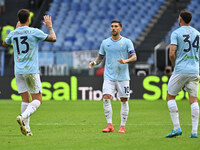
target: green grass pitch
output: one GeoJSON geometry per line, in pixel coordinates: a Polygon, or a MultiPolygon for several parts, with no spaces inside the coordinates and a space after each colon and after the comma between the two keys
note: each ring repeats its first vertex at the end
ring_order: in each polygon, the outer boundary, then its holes
{"type": "Polygon", "coordinates": [[[121,106],[119,101],[112,101],[113,113],[113,123],[115,130],[113,133],[102,133],[101,131],[106,123],[103,111],[102,101],[50,101],[44,102],[35,114],[31,118],[31,128],[34,135],[30,137],[23,136],[19,130],[19,126],[16,121],[16,117],[20,112],[20,107],[21,103],[9,100],[0,100],[0,149],[3,150],[76,150],[196,150],[200,149],[200,139],[193,139],[189,138],[191,130],[191,125],[190,106],[187,100],[178,101],[177,104],[179,109],[180,121],[183,132],[182,136],[170,139],[164,137],[172,130],[172,125],[166,102],[161,100],[150,102],[142,100],[130,100],[129,103],[130,109],[129,116],[126,127],[126,133],[124,134],[118,133],[120,122],[120,110],[121,106]]]}

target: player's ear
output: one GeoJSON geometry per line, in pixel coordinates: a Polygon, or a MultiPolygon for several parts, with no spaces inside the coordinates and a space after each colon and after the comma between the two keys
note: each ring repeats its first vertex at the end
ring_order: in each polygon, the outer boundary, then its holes
{"type": "Polygon", "coordinates": [[[182,23],[182,18],[179,16],[178,20],[179,24],[182,23]]]}
{"type": "Polygon", "coordinates": [[[30,23],[30,15],[28,18],[28,22],[30,23]]]}

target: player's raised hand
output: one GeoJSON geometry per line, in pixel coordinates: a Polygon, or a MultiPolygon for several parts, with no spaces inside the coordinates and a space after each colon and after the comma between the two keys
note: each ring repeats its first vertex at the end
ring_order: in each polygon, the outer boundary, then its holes
{"type": "Polygon", "coordinates": [[[46,15],[42,18],[44,18],[44,22],[43,23],[47,28],[52,27],[52,25],[51,16],[47,15],[46,15]]]}
{"type": "Polygon", "coordinates": [[[21,27],[21,24],[19,20],[16,25],[16,28],[21,27]]]}
{"type": "Polygon", "coordinates": [[[127,63],[127,61],[121,58],[121,59],[118,60],[118,63],[119,61],[122,65],[123,64],[127,63]]]}

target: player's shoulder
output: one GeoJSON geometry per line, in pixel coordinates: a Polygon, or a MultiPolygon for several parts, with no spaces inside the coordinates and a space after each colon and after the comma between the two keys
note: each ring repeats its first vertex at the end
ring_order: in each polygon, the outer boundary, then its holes
{"type": "Polygon", "coordinates": [[[30,30],[34,32],[41,32],[43,30],[37,29],[39,28],[29,27],[29,31],[30,30]]]}
{"type": "Polygon", "coordinates": [[[131,39],[121,36],[121,40],[126,43],[129,44],[127,43],[132,43],[131,39]]]}
{"type": "Polygon", "coordinates": [[[126,37],[122,36],[121,37],[122,40],[127,40],[125,41],[129,40],[131,40],[126,37]]]}
{"type": "Polygon", "coordinates": [[[174,34],[178,34],[182,32],[183,28],[180,27],[176,29],[171,33],[174,34]]]}
{"type": "Polygon", "coordinates": [[[200,34],[200,32],[196,29],[194,27],[190,26],[190,27],[196,34],[200,34]]]}
{"type": "Polygon", "coordinates": [[[112,41],[112,37],[109,37],[105,39],[104,38],[103,42],[107,42],[112,41]]]}
{"type": "Polygon", "coordinates": [[[108,43],[112,41],[111,37],[109,37],[105,39],[102,41],[102,44],[104,44],[108,43]]]}
{"type": "Polygon", "coordinates": [[[15,33],[16,29],[13,30],[9,32],[11,33],[8,34],[12,35],[14,31],[15,33]]]}

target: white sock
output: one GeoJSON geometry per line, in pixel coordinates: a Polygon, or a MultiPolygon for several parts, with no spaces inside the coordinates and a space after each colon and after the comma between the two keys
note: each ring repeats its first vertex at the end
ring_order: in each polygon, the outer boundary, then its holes
{"type": "Polygon", "coordinates": [[[168,103],[168,107],[170,112],[171,119],[174,126],[174,128],[176,131],[179,127],[180,129],[179,117],[178,108],[175,100],[170,100],[166,103],[168,103]]]}
{"type": "MultiPolygon", "coordinates": [[[[29,105],[29,103],[23,102],[21,104],[21,113],[22,113],[26,110],[28,105],[29,105]]],[[[29,127],[30,117],[29,117],[25,119],[24,120],[27,131],[30,131],[30,125],[29,127]]]]}
{"type": "Polygon", "coordinates": [[[39,100],[36,99],[34,100],[30,103],[29,104],[26,110],[21,114],[22,116],[22,118],[26,119],[27,118],[35,112],[40,105],[41,104],[39,100]]]}
{"type": "Polygon", "coordinates": [[[119,126],[125,126],[126,122],[128,117],[129,109],[128,101],[124,102],[121,102],[121,125],[119,126]]]}
{"type": "Polygon", "coordinates": [[[199,107],[198,102],[194,102],[196,103],[192,103],[191,106],[191,111],[192,125],[192,134],[197,133],[198,128],[199,116],[199,107]]]}
{"type": "Polygon", "coordinates": [[[111,100],[109,99],[103,99],[103,101],[104,113],[107,120],[107,124],[112,124],[112,113],[111,100]]]}

